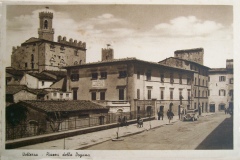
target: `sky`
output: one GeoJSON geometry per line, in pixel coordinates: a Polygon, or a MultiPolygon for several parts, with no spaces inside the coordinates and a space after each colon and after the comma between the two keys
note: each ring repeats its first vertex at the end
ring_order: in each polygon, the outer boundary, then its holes
{"type": "MultiPolygon", "coordinates": [[[[233,7],[226,5],[48,5],[48,11],[54,13],[53,23],[53,27],[55,31],[54,40],[56,42],[59,35],[64,36],[69,40],[70,38],[85,42],[87,46],[86,57],[86,62],[95,62],[101,60],[101,49],[107,47],[106,44],[110,44],[114,51],[114,58],[118,58],[135,57],[142,60],[156,62],[163,60],[166,58],[174,56],[174,51],[183,49],[204,48],[204,65],[213,68],[222,68],[226,66],[226,59],[233,59],[233,7]]],[[[10,66],[10,57],[13,46],[19,46],[28,39],[32,37],[38,37],[39,20],[38,16],[39,12],[47,10],[45,5],[8,5],[6,12],[6,38],[7,42],[6,49],[6,57],[7,65],[10,66]]]]}

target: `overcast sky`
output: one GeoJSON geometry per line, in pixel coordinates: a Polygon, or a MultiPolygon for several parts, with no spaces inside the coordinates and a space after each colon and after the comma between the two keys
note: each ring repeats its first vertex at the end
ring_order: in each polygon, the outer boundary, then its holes
{"type": "MultiPolygon", "coordinates": [[[[226,67],[226,59],[233,59],[233,10],[232,6],[216,5],[155,5],[74,5],[53,5],[49,5],[49,11],[54,12],[53,25],[55,32],[54,41],[57,41],[57,35],[66,36],[67,40],[71,38],[81,41],[86,42],[87,46],[87,62],[101,61],[101,49],[106,48],[106,44],[110,44],[114,51],[114,58],[135,57],[142,60],[157,62],[169,57],[174,56],[174,50],[197,48],[204,48],[204,65],[213,68],[222,67],[226,67]]],[[[12,5],[7,7],[7,53],[5,57],[10,67],[10,58],[12,47],[19,45],[31,37],[38,37],[39,19],[38,15],[40,11],[46,11],[45,6],[38,5],[32,6],[20,5],[16,6],[12,5]]]]}

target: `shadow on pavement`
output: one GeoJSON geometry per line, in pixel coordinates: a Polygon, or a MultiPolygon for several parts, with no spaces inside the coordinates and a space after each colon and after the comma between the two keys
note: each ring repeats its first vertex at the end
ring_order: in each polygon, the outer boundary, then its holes
{"type": "Polygon", "coordinates": [[[196,149],[197,150],[221,149],[233,149],[233,117],[229,117],[231,118],[227,118],[216,128],[200,143],[196,149]]]}

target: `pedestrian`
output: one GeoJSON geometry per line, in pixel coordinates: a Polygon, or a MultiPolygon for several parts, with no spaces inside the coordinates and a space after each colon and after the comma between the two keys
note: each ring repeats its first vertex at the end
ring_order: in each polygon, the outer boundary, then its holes
{"type": "Polygon", "coordinates": [[[169,120],[169,124],[172,118],[172,114],[170,110],[167,111],[167,116],[169,120]]]}
{"type": "Polygon", "coordinates": [[[160,110],[158,113],[158,120],[160,120],[160,110]]]}
{"type": "Polygon", "coordinates": [[[178,109],[179,121],[181,118],[181,106],[179,104],[178,109]]]}
{"type": "Polygon", "coordinates": [[[121,117],[119,115],[118,121],[119,127],[121,125],[122,121],[121,117]]]}
{"type": "Polygon", "coordinates": [[[161,116],[163,121],[164,113],[163,111],[160,111],[160,118],[158,119],[161,119],[161,116]]]}

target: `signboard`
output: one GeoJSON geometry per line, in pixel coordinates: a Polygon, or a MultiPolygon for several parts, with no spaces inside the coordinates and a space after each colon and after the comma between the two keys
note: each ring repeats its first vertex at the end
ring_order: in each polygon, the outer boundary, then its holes
{"type": "Polygon", "coordinates": [[[103,80],[92,80],[92,87],[101,87],[99,88],[104,87],[105,87],[105,81],[103,80]]]}

